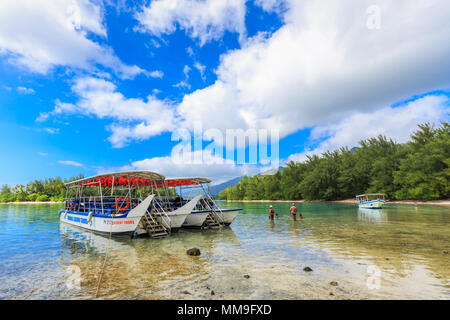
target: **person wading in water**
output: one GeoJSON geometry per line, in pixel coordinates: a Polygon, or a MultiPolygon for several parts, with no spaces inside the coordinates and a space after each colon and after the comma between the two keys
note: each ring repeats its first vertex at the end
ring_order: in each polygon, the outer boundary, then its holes
{"type": "Polygon", "coordinates": [[[295,203],[293,203],[289,211],[289,212],[292,217],[294,222],[296,219],[296,215],[298,211],[298,210],[295,205],[295,203]]]}
{"type": "Polygon", "coordinates": [[[274,220],[274,210],[272,206],[273,205],[270,205],[269,214],[269,218],[270,220],[274,220]]]}

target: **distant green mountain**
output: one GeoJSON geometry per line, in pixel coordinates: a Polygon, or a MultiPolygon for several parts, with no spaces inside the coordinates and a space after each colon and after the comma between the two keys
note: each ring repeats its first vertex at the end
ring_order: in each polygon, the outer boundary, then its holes
{"type": "Polygon", "coordinates": [[[243,177],[241,176],[242,177],[237,177],[220,184],[216,185],[210,187],[210,191],[211,195],[216,196],[223,190],[229,187],[235,186],[243,177]]]}
{"type": "MultiPolygon", "coordinates": [[[[210,191],[211,195],[216,196],[223,190],[229,187],[235,186],[243,177],[242,175],[241,177],[237,177],[220,184],[216,185],[210,187],[210,191]]],[[[282,171],[283,167],[280,166],[278,169],[271,169],[262,173],[256,175],[267,175],[274,174],[278,171],[282,171]]]]}

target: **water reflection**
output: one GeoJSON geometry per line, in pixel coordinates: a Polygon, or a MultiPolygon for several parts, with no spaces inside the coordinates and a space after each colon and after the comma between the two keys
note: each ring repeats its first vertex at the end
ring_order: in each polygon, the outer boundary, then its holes
{"type": "Polygon", "coordinates": [[[205,272],[205,264],[207,260],[203,257],[213,251],[230,244],[239,245],[239,240],[230,227],[219,231],[209,230],[182,230],[168,238],[160,239],[132,239],[114,237],[110,239],[106,236],[100,235],[71,226],[61,224],[60,229],[62,238],[63,257],[70,254],[71,258],[65,258],[65,266],[70,259],[72,264],[80,268],[82,279],[81,283],[82,289],[79,294],[92,298],[95,294],[100,273],[105,262],[104,271],[99,292],[99,297],[108,299],[121,298],[146,299],[169,298],[166,283],[175,280],[182,283],[205,272]],[[186,255],[186,250],[192,246],[199,247],[204,254],[199,257],[193,257],[186,255]],[[106,262],[104,256],[108,252],[106,262]]]}
{"type": "Polygon", "coordinates": [[[377,223],[386,222],[388,221],[388,217],[386,212],[382,209],[374,209],[362,208],[358,208],[358,219],[359,221],[368,222],[373,222],[377,223]]]}
{"type": "MultiPolygon", "coordinates": [[[[266,213],[267,205],[258,203],[240,203],[245,209],[230,227],[219,230],[183,230],[165,239],[146,239],[110,238],[58,222],[58,206],[0,205],[0,271],[0,299],[89,299],[94,297],[107,250],[108,252],[103,277],[99,291],[99,299],[330,299],[377,298],[450,298],[450,255],[443,253],[450,251],[450,217],[447,208],[424,206],[387,206],[381,210],[360,210],[355,206],[343,204],[315,203],[303,203],[297,206],[305,219],[293,222],[288,213],[289,204],[273,204],[280,218],[270,222],[266,213]],[[366,286],[367,268],[374,265],[382,271],[381,289],[369,291],[366,286]],[[64,284],[68,276],[67,269],[71,266],[78,266],[81,272],[81,290],[67,290],[64,284]],[[193,247],[201,248],[201,257],[186,256],[186,250],[193,247]],[[340,286],[330,288],[329,281],[337,281],[340,286]],[[306,274],[303,270],[307,265],[314,271],[306,274]]],[[[223,204],[235,208],[237,203],[223,204]]]]}

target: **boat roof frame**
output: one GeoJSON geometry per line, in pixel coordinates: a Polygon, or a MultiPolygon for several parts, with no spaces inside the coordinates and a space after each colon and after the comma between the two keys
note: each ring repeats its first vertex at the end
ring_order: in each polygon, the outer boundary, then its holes
{"type": "MultiPolygon", "coordinates": [[[[65,186],[70,187],[68,186],[78,185],[82,182],[104,177],[111,177],[118,178],[122,177],[131,178],[136,178],[149,179],[155,182],[162,182],[167,178],[161,174],[155,172],[143,170],[138,170],[136,171],[127,171],[107,173],[100,174],[93,176],[80,179],[64,183],[65,186]]],[[[98,182],[93,182],[92,185],[98,184],[98,182]]]]}
{"type": "Polygon", "coordinates": [[[213,181],[207,178],[197,177],[170,177],[168,178],[167,178],[163,181],[181,181],[188,180],[196,182],[198,184],[191,184],[185,186],[207,184],[212,182],[213,181]]]}
{"type": "Polygon", "coordinates": [[[387,194],[381,193],[368,193],[366,194],[356,195],[356,197],[372,196],[384,196],[387,194]]]}

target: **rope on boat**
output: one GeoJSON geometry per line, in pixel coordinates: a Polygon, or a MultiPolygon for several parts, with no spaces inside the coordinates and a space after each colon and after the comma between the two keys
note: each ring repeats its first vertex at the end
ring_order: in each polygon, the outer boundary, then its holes
{"type": "Polygon", "coordinates": [[[108,241],[107,250],[106,248],[105,256],[99,279],[97,286],[96,292],[95,295],[95,299],[97,299],[98,294],[100,287],[101,282],[105,267],[107,259],[108,252],[109,250],[112,233],[112,228],[113,224],[111,224],[110,233],[108,241]]]}

